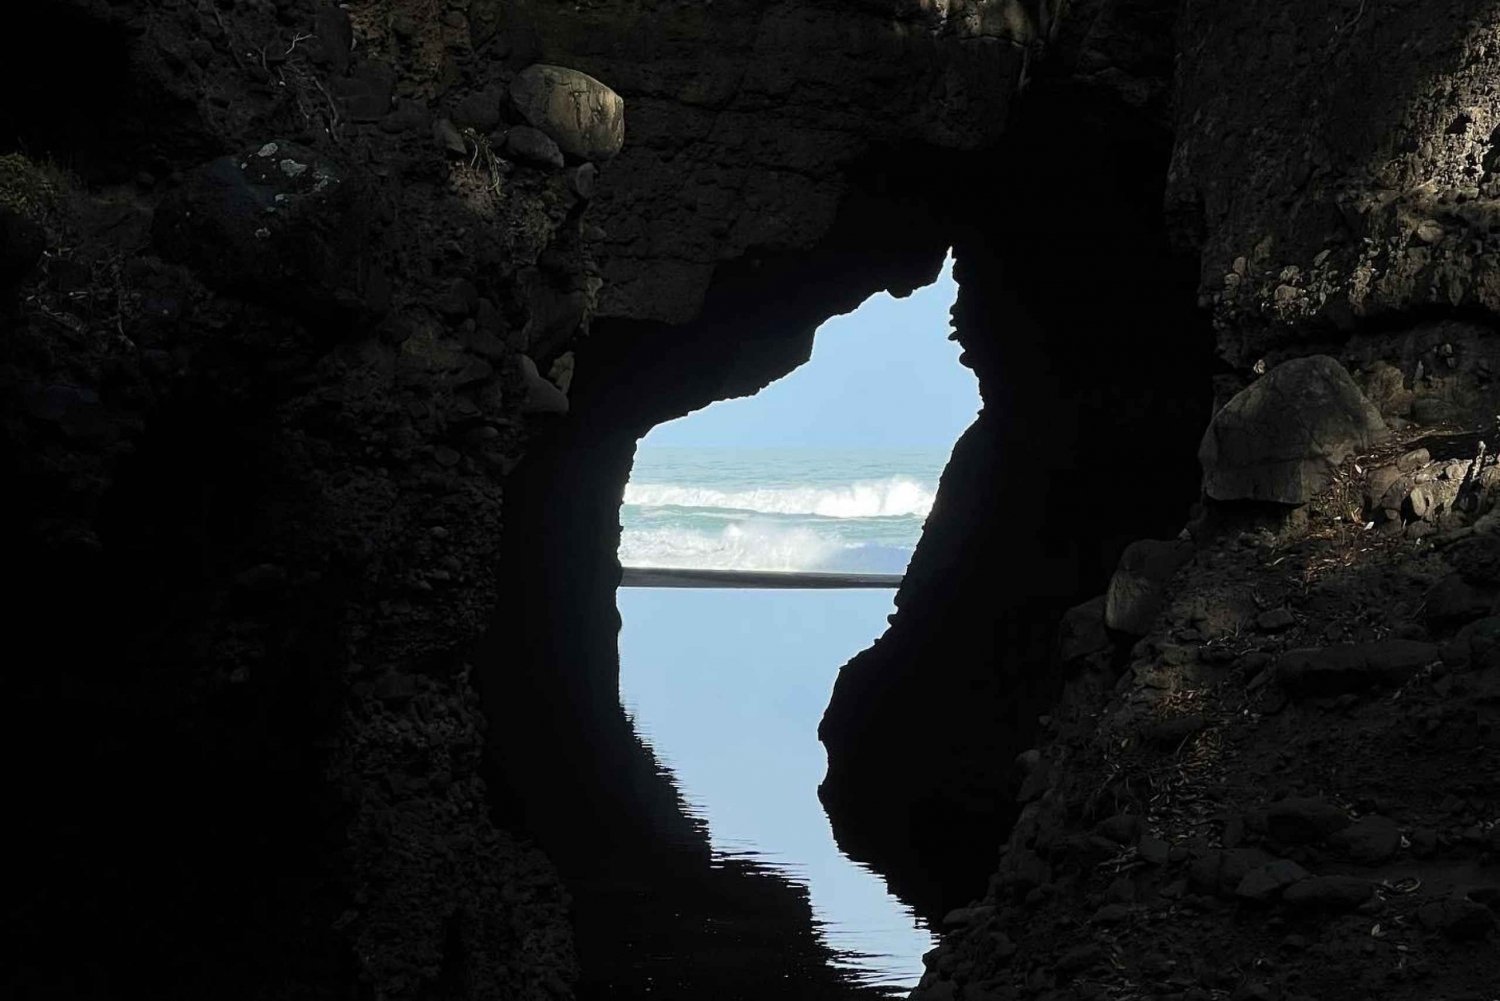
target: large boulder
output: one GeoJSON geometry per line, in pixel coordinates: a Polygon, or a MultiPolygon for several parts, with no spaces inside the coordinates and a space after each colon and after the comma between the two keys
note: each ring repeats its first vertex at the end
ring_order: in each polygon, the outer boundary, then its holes
{"type": "Polygon", "coordinates": [[[564,154],[591,161],[607,160],[619,152],[624,142],[624,100],[607,86],[589,75],[569,68],[536,63],[522,71],[511,84],[510,96],[515,108],[529,124],[552,138],[564,154]]]}
{"type": "Polygon", "coordinates": [[[1286,361],[1231,399],[1213,419],[1202,440],[1199,451],[1205,494],[1217,501],[1253,500],[1303,505],[1330,482],[1333,469],[1350,455],[1372,446],[1386,435],[1386,427],[1378,409],[1364,397],[1348,373],[1334,358],[1320,355],[1286,361]]]}

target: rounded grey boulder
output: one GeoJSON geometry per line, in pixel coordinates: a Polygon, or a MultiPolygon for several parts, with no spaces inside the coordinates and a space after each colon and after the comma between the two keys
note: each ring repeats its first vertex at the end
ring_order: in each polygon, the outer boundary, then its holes
{"type": "Polygon", "coordinates": [[[624,100],[609,87],[590,76],[574,69],[536,63],[522,71],[511,84],[510,95],[515,108],[530,125],[550,136],[564,153],[590,161],[605,161],[618,153],[624,143],[624,100]]]}
{"type": "Polygon", "coordinates": [[[1203,488],[1208,497],[1218,501],[1251,500],[1303,505],[1330,482],[1334,468],[1352,454],[1374,445],[1386,435],[1386,426],[1377,408],[1365,398],[1344,368],[1332,357],[1318,355],[1286,361],[1231,399],[1213,418],[1202,440],[1198,455],[1204,471],[1203,488]]]}

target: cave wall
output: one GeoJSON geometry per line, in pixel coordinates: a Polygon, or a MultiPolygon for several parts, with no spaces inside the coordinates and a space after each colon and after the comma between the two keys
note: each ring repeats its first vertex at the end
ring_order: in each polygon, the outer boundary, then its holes
{"type": "Polygon", "coordinates": [[[516,121],[502,90],[520,67],[504,62],[482,4],[469,17],[382,3],[349,13],[322,3],[79,3],[32,5],[7,22],[0,57],[8,97],[0,114],[0,447],[7,478],[4,548],[21,590],[12,606],[16,650],[45,651],[15,676],[7,750],[22,767],[14,832],[25,866],[10,885],[3,911],[17,962],[5,964],[5,992],[12,997],[557,997],[575,972],[564,890],[548,860],[493,823],[481,767],[485,723],[463,654],[494,608],[502,475],[524,452],[527,392],[521,360],[541,316],[555,328],[556,300],[574,294],[580,323],[598,286],[581,229],[589,164],[481,159],[475,139],[459,154],[432,126],[442,116],[485,129],[516,121]]]}
{"type": "Polygon", "coordinates": [[[1271,363],[1318,348],[1343,358],[1366,388],[1393,416],[1440,417],[1446,404],[1470,405],[1493,396],[1487,372],[1494,360],[1488,336],[1496,310],[1494,129],[1500,124],[1493,87],[1498,10],[1489,2],[1426,4],[1249,4],[1228,12],[1187,5],[1180,26],[1184,52],[1177,89],[1176,141],[1170,178],[1169,209],[1184,245],[1202,245],[1200,295],[1213,312],[1219,352],[1235,373],[1225,377],[1220,396],[1243,384],[1257,360],[1271,363]],[[1433,354],[1444,342],[1458,347],[1452,368],[1433,354]],[[1429,374],[1439,369],[1440,385],[1421,378],[1417,363],[1429,374]],[[1432,398],[1420,414],[1410,408],[1416,397],[1432,398]]]}
{"type": "MultiPolygon", "coordinates": [[[[36,860],[5,904],[26,961],[6,976],[15,995],[116,996],[142,987],[180,996],[566,997],[574,970],[564,892],[550,863],[493,820],[525,826],[524,810],[492,789],[481,756],[486,728],[470,654],[492,652],[505,679],[529,676],[532,633],[486,632],[524,579],[500,530],[505,478],[558,424],[523,355],[547,373],[611,295],[592,343],[672,341],[660,322],[704,312],[722,325],[754,293],[804,280],[807,292],[785,312],[748,316],[714,380],[621,426],[601,460],[622,485],[630,435],[687,408],[760,385],[804,358],[813,325],[881,288],[910,288],[934,274],[945,246],[916,214],[890,211],[935,180],[914,170],[926,150],[973,148],[994,140],[1023,69],[1051,23],[1048,4],[871,4],[578,5],[367,3],[345,10],[312,0],[246,0],[227,6],[66,0],[21,11],[5,35],[0,187],[3,455],[14,480],[5,546],[27,587],[15,609],[20,645],[49,650],[48,666],[24,673],[15,690],[22,726],[8,733],[17,761],[48,750],[21,782],[23,855],[36,860]],[[542,56],[611,75],[642,116],[618,163],[586,164],[508,142],[520,115],[505,96],[518,71],[542,56]],[[859,255],[827,237],[847,203],[891,224],[859,255]],[[82,965],[52,958],[66,931],[109,943],[82,965]],[[883,148],[898,149],[899,186],[880,194],[883,148]],[[585,56],[616,37],[634,48],[609,65],[585,56]],[[690,63],[683,76],[652,82],[669,49],[690,63]],[[106,88],[57,72],[76,60],[108,77],[106,88]],[[718,308],[703,306],[712,285],[739,289],[718,308]],[[717,80],[735,93],[699,99],[693,89],[717,80]]],[[[608,371],[581,366],[576,393],[603,398],[608,371]]],[[[526,474],[517,472],[515,512],[526,511],[526,474]]],[[[557,673],[606,692],[584,670],[557,673]]]]}
{"type": "MultiPolygon", "coordinates": [[[[855,3],[736,0],[709,5],[667,0],[648,4],[597,3],[565,8],[542,1],[516,4],[517,33],[543,57],[576,65],[612,83],[630,102],[630,142],[604,179],[591,218],[604,232],[600,315],[680,324],[697,317],[722,264],[811,247],[829,231],[845,193],[844,171],[876,148],[903,144],[968,151],[995,144],[1021,80],[1061,23],[1052,0],[873,0],[855,3]]],[[[938,168],[922,182],[937,187],[945,183],[938,168]]]]}
{"type": "MultiPolygon", "coordinates": [[[[249,0],[209,8],[171,0],[60,0],[16,13],[0,48],[0,295],[3,458],[14,479],[5,542],[21,581],[19,644],[49,651],[17,684],[16,760],[47,759],[24,775],[26,876],[5,910],[27,955],[14,992],[107,996],[169,978],[183,996],[565,997],[573,970],[563,890],[552,865],[513,832],[545,832],[559,765],[593,768],[592,788],[609,792],[610,761],[567,737],[597,722],[617,750],[634,738],[619,725],[614,657],[617,510],[636,438],[653,424],[761,386],[805,360],[816,324],[883,288],[901,292],[929,280],[951,244],[962,291],[954,318],[986,410],[959,445],[888,635],[844,670],[822,731],[832,760],[824,795],[842,842],[930,913],[966,893],[1007,821],[1008,766],[1054,693],[1051,627],[1068,603],[1097,591],[1129,537],[1174,532],[1193,493],[1192,444],[1208,415],[1210,372],[1220,399],[1251,377],[1255,362],[1326,349],[1344,358],[1390,413],[1419,419],[1492,399],[1494,172],[1496,10],[1482,2],[1205,5],[1154,0],[587,0],[583,3],[249,0]],[[508,145],[515,74],[540,59],[590,71],[625,97],[627,144],[608,164],[529,158],[508,145]],[[264,187],[290,199],[285,225],[264,226],[226,196],[269,144],[304,173],[264,187]],[[540,413],[523,355],[545,373],[573,368],[568,417],[540,413]],[[81,969],[46,961],[63,929],[114,943],[81,969]],[[922,874],[912,844],[961,860],[951,871],[922,874]],[[109,79],[103,88],[56,68],[80,63],[109,79]]],[[[674,794],[646,767],[638,781],[670,821],[674,794]]]]}
{"type": "MultiPolygon", "coordinates": [[[[505,560],[512,581],[494,633],[531,637],[523,654],[492,671],[491,717],[535,703],[555,705],[552,730],[617,715],[616,610],[618,508],[636,437],[709,401],[752,392],[806,359],[814,326],[883,287],[901,291],[934,274],[944,245],[955,247],[962,290],[954,321],[987,407],[960,445],[887,638],[845,670],[821,732],[831,757],[824,796],[845,850],[874,865],[926,913],[939,914],[982,883],[1007,816],[1007,773],[1057,686],[1048,666],[1055,624],[1065,608],[1102,588],[1124,543],[1140,532],[1175,532],[1196,492],[1195,441],[1209,413],[1209,334],[1194,306],[1195,259],[1169,247],[1159,208],[1170,145],[1166,96],[1172,65],[1170,3],[1081,4],[1074,20],[1047,23],[1059,51],[1018,61],[987,39],[984,51],[1031,80],[1019,110],[947,100],[913,120],[909,96],[935,85],[891,76],[875,51],[930,72],[935,52],[953,51],[941,79],[970,67],[975,40],[928,10],[911,23],[826,6],[729,5],[675,32],[601,29],[602,8],[573,15],[527,9],[543,58],[567,58],[619,83],[634,109],[632,140],[604,179],[590,217],[605,231],[607,281],[590,340],[577,346],[570,418],[536,446],[509,483],[505,560]],[[797,202],[790,226],[756,194],[788,168],[771,154],[808,162],[818,183],[781,178],[776,189],[797,202]],[[857,64],[827,58],[830,31],[852,44],[857,64]],[[634,299],[637,269],[650,269],[652,300],[634,299]],[[1140,475],[1151,490],[1115,490],[1140,475]],[[1086,297],[1069,289],[1087,274],[1086,297]],[[789,43],[786,19],[803,27],[789,43]]],[[[509,780],[525,803],[551,784],[523,764],[522,741],[496,753],[520,768],[509,780]]]]}
{"type": "Polygon", "coordinates": [[[1147,115],[1092,87],[1061,79],[1039,81],[1011,122],[1007,143],[983,182],[1007,208],[1002,214],[971,214],[953,238],[960,295],[952,313],[964,360],[977,374],[985,406],[958,444],[896,602],[899,610],[886,634],[842,670],[820,730],[830,766],[821,793],[844,848],[888,875],[897,890],[934,918],[966,902],[991,868],[996,841],[1012,818],[1010,764],[1027,747],[1061,683],[1055,648],[1057,625],[1066,608],[1103,589],[1126,542],[1141,534],[1174,535],[1196,495],[1195,445],[1210,408],[1211,351],[1206,319],[1194,307],[1195,260],[1172,252],[1158,209],[1170,139],[1147,115]]]}

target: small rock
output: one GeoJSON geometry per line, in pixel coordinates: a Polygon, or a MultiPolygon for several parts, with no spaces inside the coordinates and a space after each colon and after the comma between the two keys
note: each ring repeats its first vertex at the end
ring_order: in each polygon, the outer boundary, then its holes
{"type": "Polygon", "coordinates": [[[1495,925],[1495,916],[1486,906],[1465,897],[1455,896],[1439,901],[1435,901],[1424,905],[1418,909],[1417,916],[1422,925],[1432,931],[1437,931],[1456,941],[1472,941],[1486,938],[1495,925]]]}
{"type": "Polygon", "coordinates": [[[347,70],[353,45],[353,29],[348,13],[343,9],[330,5],[320,5],[315,16],[313,38],[313,61],[318,65],[328,67],[339,75],[347,70]]]}
{"type": "Polygon", "coordinates": [[[1194,860],[1189,869],[1189,879],[1196,889],[1206,893],[1233,892],[1248,873],[1273,861],[1272,855],[1258,849],[1243,848],[1212,852],[1194,860]]]}
{"type": "Polygon", "coordinates": [[[469,315],[477,305],[478,293],[473,283],[466,279],[460,278],[454,280],[443,294],[439,296],[435,304],[439,312],[450,320],[460,319],[469,315]]]}
{"type": "Polygon", "coordinates": [[[365,65],[351,77],[333,77],[328,80],[328,87],[341,106],[349,121],[359,123],[380,121],[390,110],[396,79],[395,69],[371,62],[365,65]]]}
{"type": "Polygon", "coordinates": [[[1063,615],[1058,632],[1058,652],[1059,662],[1066,665],[1110,648],[1111,644],[1105,625],[1105,612],[1106,598],[1102,595],[1072,608],[1063,615]]]}
{"type": "Polygon", "coordinates": [[[1123,904],[1113,903],[1099,907],[1090,919],[1090,923],[1105,925],[1119,924],[1129,919],[1131,909],[1123,904]]]}
{"type": "Polygon", "coordinates": [[[1235,890],[1235,895],[1244,899],[1261,902],[1271,899],[1288,887],[1308,877],[1308,873],[1297,863],[1284,859],[1278,859],[1250,870],[1241,880],[1235,890]]]}
{"type": "Polygon", "coordinates": [[[528,355],[518,355],[525,383],[527,394],[522,408],[525,413],[564,414],[568,412],[569,406],[567,397],[553,384],[541,376],[534,362],[528,355]]]}
{"type": "Polygon", "coordinates": [[[995,907],[986,905],[961,908],[952,910],[943,917],[942,924],[945,928],[959,927],[984,921],[994,914],[995,907]]]}
{"type": "Polygon", "coordinates": [[[445,117],[434,120],[432,130],[435,143],[452,156],[463,157],[469,155],[462,135],[450,120],[445,117]]]}
{"type": "Polygon", "coordinates": [[[1105,900],[1110,903],[1133,903],[1136,898],[1136,887],[1134,881],[1128,876],[1119,876],[1105,890],[1105,900]]]}
{"type": "Polygon", "coordinates": [[[1436,221],[1430,219],[1422,221],[1417,227],[1414,235],[1419,242],[1430,245],[1440,242],[1446,233],[1442,225],[1436,221]]]}
{"type": "Polygon", "coordinates": [[[1166,865],[1169,860],[1170,847],[1166,841],[1153,836],[1148,835],[1142,837],[1137,846],[1137,850],[1141,858],[1150,864],[1158,866],[1166,865]]]}
{"type": "Polygon", "coordinates": [[[1143,821],[1139,815],[1131,814],[1119,814],[1102,820],[1095,828],[1098,833],[1118,844],[1130,844],[1135,842],[1143,829],[1143,821]]]}
{"type": "Polygon", "coordinates": [[[1285,844],[1309,844],[1318,842],[1350,825],[1350,820],[1342,810],[1322,799],[1295,797],[1273,803],[1266,811],[1267,832],[1274,838],[1285,844]]]}
{"type": "Polygon", "coordinates": [[[1436,628],[1451,628],[1486,616],[1493,602],[1492,595],[1484,593],[1464,579],[1461,573],[1453,573],[1441,579],[1428,590],[1424,600],[1425,612],[1428,623],[1436,628]]]}
{"type": "Polygon", "coordinates": [[[1282,607],[1264,612],[1257,617],[1256,623],[1261,630],[1269,632],[1281,631],[1295,625],[1296,621],[1295,617],[1289,609],[1282,607]]]}
{"type": "Polygon", "coordinates": [[[1429,450],[1425,448],[1420,448],[1405,453],[1397,459],[1395,464],[1397,469],[1402,472],[1411,472],[1431,461],[1431,456],[1429,450]]]}
{"type": "Polygon", "coordinates": [[[1367,864],[1375,864],[1386,861],[1397,853],[1400,847],[1400,832],[1393,820],[1379,815],[1372,815],[1360,819],[1349,826],[1332,834],[1329,840],[1331,845],[1349,859],[1367,864]]]}
{"type": "Polygon", "coordinates": [[[1143,636],[1148,633],[1161,609],[1164,586],[1182,565],[1192,558],[1194,547],[1188,540],[1140,540],[1129,545],[1124,552],[1106,593],[1105,620],[1108,627],[1134,636],[1143,636]]]}
{"type": "Polygon", "coordinates": [[[1431,828],[1422,828],[1414,830],[1410,838],[1411,852],[1418,858],[1430,858],[1436,854],[1440,846],[1439,832],[1431,828]]]}
{"type": "Polygon", "coordinates": [[[1058,970],[1067,974],[1077,973],[1089,968],[1100,962],[1104,959],[1104,952],[1098,944],[1088,943],[1073,948],[1064,953],[1058,960],[1056,965],[1058,970]]]}
{"type": "Polygon", "coordinates": [[[597,184],[598,168],[590,162],[581,165],[570,172],[568,178],[570,190],[581,200],[587,201],[593,198],[597,184]]]}
{"type": "Polygon", "coordinates": [[[1288,905],[1297,909],[1341,911],[1354,910],[1374,895],[1374,884],[1369,881],[1347,876],[1321,876],[1302,880],[1286,888],[1281,899],[1288,905]]]}
{"type": "Polygon", "coordinates": [[[506,150],[517,159],[548,167],[559,168],[565,165],[563,154],[555,141],[540,130],[526,126],[517,126],[509,131],[506,141],[506,150]]]}
{"type": "Polygon", "coordinates": [[[481,133],[487,133],[500,123],[501,107],[505,97],[504,88],[498,84],[493,84],[483,89],[469,95],[459,102],[454,111],[454,122],[459,126],[472,128],[481,133]]]}
{"type": "MultiPolygon", "coordinates": [[[[380,121],[380,129],[387,134],[397,134],[407,132],[416,132],[429,127],[429,114],[427,108],[421,102],[411,99],[404,99],[380,121]]],[[[440,139],[440,145],[445,145],[440,139]]],[[[459,144],[463,144],[460,137],[459,144]]],[[[458,136],[455,129],[454,135],[458,136]]]]}

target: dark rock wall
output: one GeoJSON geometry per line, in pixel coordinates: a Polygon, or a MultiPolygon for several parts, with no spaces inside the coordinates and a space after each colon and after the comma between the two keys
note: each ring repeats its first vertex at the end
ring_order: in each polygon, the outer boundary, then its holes
{"type": "Polygon", "coordinates": [[[1059,686],[1053,644],[1063,610],[1102,588],[1131,534],[1173,532],[1196,494],[1195,444],[1210,408],[1207,321],[1193,309],[1193,261],[1171,253],[1158,211],[1168,136],[1105,94],[1069,83],[1041,81],[1021,107],[1002,150],[973,183],[996,194],[1005,211],[973,213],[952,232],[960,293],[953,317],[964,360],[979,377],[985,408],[955,449],[927,528],[896,601],[899,611],[886,635],[842,671],[820,731],[831,761],[822,793],[845,849],[876,864],[903,894],[934,915],[966,901],[992,864],[995,840],[1013,814],[1006,787],[1012,759],[1025,748],[1059,686]]]}
{"type": "Polygon", "coordinates": [[[493,145],[477,130],[459,152],[433,138],[432,119],[469,113],[515,122],[500,89],[515,71],[487,48],[482,17],[418,23],[388,46],[393,10],[368,5],[358,26],[331,4],[58,3],[18,11],[0,42],[6,89],[0,147],[0,229],[6,236],[0,305],[0,447],[8,480],[3,546],[15,581],[13,654],[35,659],[14,677],[7,747],[20,768],[14,834],[21,866],[3,904],[15,958],[3,975],[8,996],[431,997],[566,995],[573,966],[564,892],[547,860],[493,825],[480,769],[485,725],[462,653],[494,608],[501,477],[524,450],[524,353],[554,298],[576,294],[580,324],[598,286],[583,243],[580,170],[488,157],[493,145]],[[428,65],[433,33],[442,34],[440,66],[428,65]]]}
{"type": "MultiPolygon", "coordinates": [[[[1184,58],[1179,78],[1170,202],[1185,241],[1202,247],[1201,293],[1214,312],[1221,355],[1243,375],[1261,357],[1271,364],[1312,342],[1342,349],[1352,334],[1417,334],[1416,343],[1390,345],[1407,356],[1403,378],[1411,391],[1417,356],[1451,336],[1424,337],[1420,327],[1452,320],[1491,325],[1496,307],[1494,242],[1496,101],[1493,90],[1497,12],[1491,3],[1375,4],[1238,5],[1231,13],[1189,4],[1180,25],[1184,58]]],[[[1344,358],[1361,366],[1372,360],[1349,353],[1344,358]]],[[[1459,363],[1472,371],[1473,357],[1459,363]]]]}
{"type": "MultiPolygon", "coordinates": [[[[848,167],[878,148],[901,144],[967,151],[993,145],[1002,131],[1018,82],[1057,25],[1052,4],[1041,0],[875,0],[865,3],[735,0],[708,5],[677,0],[636,5],[519,3],[516,8],[518,46],[530,43],[543,58],[572,63],[608,81],[626,97],[629,109],[627,148],[604,178],[591,219],[605,231],[601,315],[679,323],[696,318],[722,264],[808,248],[821,240],[841,209],[848,167]]],[[[918,185],[938,190],[950,183],[936,163],[918,185]]]]}
{"type": "MultiPolygon", "coordinates": [[[[59,0],[8,13],[0,60],[0,456],[11,478],[3,540],[17,588],[13,648],[40,652],[13,681],[12,757],[20,771],[22,874],[4,905],[24,962],[4,975],[14,996],[566,997],[573,968],[563,889],[549,863],[512,832],[554,837],[578,821],[578,806],[553,797],[573,767],[590,776],[582,803],[625,830],[646,812],[702,854],[670,788],[618,715],[614,637],[618,504],[637,437],[655,423],[760,387],[805,360],[816,324],[881,289],[908,290],[928,280],[953,245],[962,292],[954,318],[986,410],[959,445],[888,635],[845,670],[822,730],[832,761],[824,795],[844,843],[929,913],[968,893],[1008,819],[1008,765],[1055,693],[1051,630],[1065,606],[1097,590],[1127,538],[1172,532],[1193,492],[1192,448],[1208,416],[1212,345],[1221,400],[1269,361],[1319,350],[1340,357],[1388,418],[1425,421],[1494,405],[1494,272],[1496,11],[1483,2],[1204,5],[1128,0],[717,0],[324,3],[59,0]],[[626,99],[626,147],[607,165],[568,159],[506,99],[515,74],[541,59],[593,73],[626,99]],[[77,938],[103,943],[87,962],[52,960],[53,946],[77,938]],[[935,872],[920,856],[935,844],[957,864],[935,872]]],[[[802,920],[806,901],[747,872],[703,895],[762,901],[802,920]]],[[[809,932],[788,968],[822,968],[809,932]]]]}

